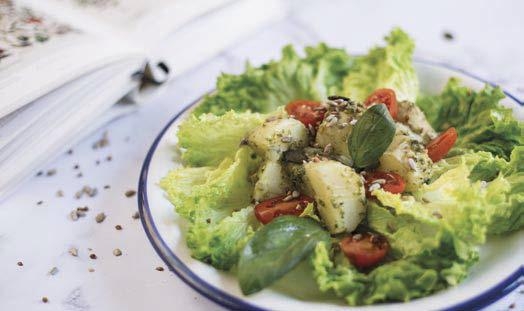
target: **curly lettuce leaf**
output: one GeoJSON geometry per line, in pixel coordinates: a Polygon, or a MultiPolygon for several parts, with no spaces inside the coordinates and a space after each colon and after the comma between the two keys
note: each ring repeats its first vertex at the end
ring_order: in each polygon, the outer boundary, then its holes
{"type": "Polygon", "coordinates": [[[191,250],[193,258],[209,263],[218,269],[225,270],[231,269],[238,261],[240,253],[248,241],[250,240],[258,226],[258,222],[253,213],[253,206],[248,206],[219,221],[218,223],[197,221],[189,226],[186,237],[187,245],[191,250]]]}
{"type": "Polygon", "coordinates": [[[160,181],[160,185],[166,193],[170,201],[175,207],[177,213],[191,222],[210,221],[214,223],[230,215],[234,210],[238,210],[247,206],[251,203],[251,195],[253,191],[253,185],[248,177],[258,168],[261,161],[249,147],[245,146],[237,151],[234,160],[226,157],[217,168],[206,167],[192,168],[179,168],[172,171],[160,181]]]}
{"type": "Polygon", "coordinates": [[[203,102],[194,112],[197,116],[203,113],[223,114],[230,110],[260,112],[264,113],[273,111],[276,107],[284,105],[295,99],[309,99],[316,100],[325,99],[328,95],[339,93],[341,89],[343,77],[347,75],[352,63],[352,58],[342,49],[331,48],[324,44],[320,44],[314,47],[306,47],[305,52],[305,57],[300,57],[291,46],[283,47],[281,60],[270,62],[259,67],[253,67],[248,63],[244,73],[238,75],[228,74],[223,74],[217,79],[216,92],[206,97],[203,102]]]}
{"type": "Polygon", "coordinates": [[[416,104],[424,111],[429,121],[437,131],[442,131],[452,126],[456,128],[458,135],[458,139],[450,155],[463,153],[468,150],[489,152],[508,160],[513,148],[524,144],[524,123],[517,120],[514,116],[511,109],[503,107],[499,103],[505,96],[500,88],[487,85],[481,90],[477,92],[461,85],[457,79],[451,78],[440,95],[421,97],[416,104]]]}
{"type": "MultiPolygon", "coordinates": [[[[441,226],[452,232],[464,242],[472,244],[483,244],[487,235],[507,233],[524,227],[524,172],[522,168],[521,160],[524,153],[524,147],[516,147],[511,156],[511,161],[506,161],[485,152],[471,153],[446,159],[435,165],[435,170],[438,177],[431,184],[421,186],[412,196],[402,196],[379,190],[373,192],[381,204],[394,209],[396,214],[410,216],[417,221],[424,220],[425,230],[429,230],[429,223],[436,228],[441,226]]],[[[393,245],[398,238],[403,249],[415,243],[421,249],[425,249],[423,234],[417,240],[409,242],[409,236],[402,235],[398,237],[392,236],[393,245]]],[[[398,223],[399,230],[414,233],[410,238],[414,238],[422,231],[415,225],[406,225],[406,223],[398,223]]],[[[380,217],[374,217],[372,208],[368,220],[372,227],[376,225],[380,217]]],[[[385,230],[382,225],[381,231],[385,230]]]]}
{"type": "Polygon", "coordinates": [[[468,268],[478,259],[475,255],[465,260],[459,258],[454,255],[454,246],[447,241],[442,241],[443,246],[435,250],[431,250],[417,256],[403,258],[382,265],[366,274],[358,271],[348,263],[347,259],[340,255],[331,260],[329,253],[324,244],[317,245],[311,260],[315,279],[322,292],[332,292],[336,295],[345,299],[349,305],[366,305],[388,301],[408,301],[412,299],[425,296],[459,282],[466,277],[468,268]]]}
{"type": "Polygon", "coordinates": [[[237,113],[233,111],[229,111],[223,115],[217,116],[210,114],[205,114],[198,116],[192,115],[179,126],[178,137],[179,145],[182,149],[182,159],[187,165],[194,166],[217,166],[225,157],[233,157],[238,148],[241,141],[247,134],[250,131],[264,122],[265,116],[261,114],[248,112],[237,113]]]}
{"type": "Polygon", "coordinates": [[[189,222],[186,240],[193,257],[209,263],[219,269],[229,270],[237,261],[239,253],[254,231],[257,222],[253,220],[253,209],[250,205],[253,188],[249,176],[255,172],[261,160],[255,156],[251,148],[244,146],[237,151],[234,159],[226,158],[217,168],[207,167],[197,167],[179,168],[170,172],[160,183],[178,214],[189,222]]]}
{"type": "Polygon", "coordinates": [[[385,47],[376,47],[370,50],[368,54],[356,59],[354,67],[348,74],[344,81],[343,93],[355,100],[359,101],[363,101],[375,90],[379,88],[390,88],[396,91],[397,100],[406,100],[414,102],[417,96],[419,89],[419,82],[412,63],[412,57],[414,49],[414,43],[410,37],[403,31],[399,28],[395,28],[391,32],[385,39],[387,44],[385,47]]]}

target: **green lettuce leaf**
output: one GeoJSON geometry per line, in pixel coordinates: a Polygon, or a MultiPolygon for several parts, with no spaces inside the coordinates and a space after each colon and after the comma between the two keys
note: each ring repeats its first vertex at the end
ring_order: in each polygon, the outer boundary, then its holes
{"type": "Polygon", "coordinates": [[[414,102],[417,96],[419,89],[419,84],[417,76],[412,63],[412,57],[414,49],[414,44],[410,37],[399,28],[395,28],[385,39],[388,44],[384,47],[376,47],[370,50],[366,56],[358,57],[355,61],[355,65],[344,80],[344,84],[343,93],[355,100],[359,101],[363,101],[375,90],[379,88],[390,88],[396,91],[397,100],[408,100],[414,102]]]}
{"type": "Polygon", "coordinates": [[[210,113],[221,115],[230,110],[260,112],[265,113],[270,112],[294,99],[309,99],[316,100],[325,99],[328,95],[339,93],[341,89],[343,77],[347,75],[353,61],[343,49],[329,48],[324,44],[320,44],[314,47],[306,47],[305,52],[305,57],[300,57],[291,46],[283,47],[281,60],[270,62],[259,67],[253,67],[248,63],[244,73],[239,75],[223,74],[217,79],[216,92],[206,97],[201,105],[195,110],[195,114],[210,113]]]}
{"type": "Polygon", "coordinates": [[[197,167],[179,168],[170,172],[160,183],[178,214],[189,221],[186,240],[193,257],[209,263],[219,269],[229,270],[238,260],[239,253],[254,232],[257,222],[253,220],[253,208],[249,207],[253,190],[253,185],[248,177],[255,172],[261,160],[255,156],[250,147],[244,146],[237,151],[234,160],[227,158],[216,168],[208,167],[197,167]]]}
{"type": "Polygon", "coordinates": [[[413,256],[400,259],[381,265],[367,274],[360,272],[350,265],[347,259],[340,254],[332,261],[324,244],[318,244],[311,258],[314,275],[320,290],[324,292],[332,291],[335,295],[345,298],[349,305],[365,305],[388,301],[408,301],[412,299],[425,296],[459,282],[466,277],[468,268],[477,260],[476,255],[464,260],[454,255],[454,247],[450,241],[443,240],[440,248],[427,251],[417,256],[413,256]]]}
{"type": "Polygon", "coordinates": [[[217,166],[225,157],[233,157],[238,148],[241,141],[246,135],[250,131],[264,122],[265,116],[257,113],[246,112],[240,113],[230,111],[221,116],[217,116],[210,114],[205,114],[198,116],[192,115],[179,126],[178,137],[179,145],[182,149],[182,159],[187,165],[194,166],[217,166]]]}
{"type": "Polygon", "coordinates": [[[470,170],[469,177],[470,181],[491,182],[485,184],[486,196],[489,200],[483,203],[480,199],[478,204],[482,205],[482,209],[485,209],[490,218],[487,230],[488,235],[497,234],[502,234],[524,228],[524,146],[516,146],[510,156],[510,161],[507,161],[488,152],[469,152],[462,155],[455,156],[442,160],[435,164],[433,172],[433,179],[438,178],[442,173],[450,170],[462,165],[464,165],[470,170]]]}
{"type": "Polygon", "coordinates": [[[218,223],[198,221],[190,225],[187,232],[186,240],[194,258],[208,263],[221,270],[230,270],[238,262],[240,254],[246,243],[250,240],[258,226],[258,222],[255,217],[253,211],[253,206],[248,206],[219,221],[218,223]]]}
{"type": "Polygon", "coordinates": [[[251,204],[251,196],[253,189],[249,176],[256,171],[261,160],[255,156],[250,147],[244,146],[237,151],[234,160],[226,157],[217,168],[206,167],[192,168],[179,168],[172,171],[160,181],[160,185],[167,194],[168,198],[175,207],[177,213],[191,222],[208,221],[214,223],[230,215],[235,210],[239,210],[251,204]]]}
{"type": "Polygon", "coordinates": [[[424,111],[429,121],[437,131],[442,131],[452,126],[456,128],[458,135],[458,139],[450,155],[463,153],[469,150],[490,152],[507,160],[515,146],[524,145],[524,123],[517,120],[510,109],[504,107],[498,102],[506,96],[500,88],[487,85],[482,90],[477,92],[461,85],[457,79],[451,78],[440,95],[421,97],[416,104],[424,111]]]}
{"type": "MultiPolygon", "coordinates": [[[[516,147],[511,156],[511,161],[506,161],[485,152],[470,153],[449,158],[435,164],[435,174],[439,176],[430,184],[421,186],[412,196],[402,196],[379,190],[374,192],[381,204],[394,209],[396,214],[411,216],[417,221],[425,220],[424,230],[436,230],[441,226],[452,232],[464,242],[474,244],[483,244],[487,235],[507,233],[524,227],[524,174],[522,160],[524,153],[524,147],[516,147]],[[427,227],[430,223],[434,227],[427,227]]],[[[391,236],[393,245],[399,239],[402,248],[410,247],[414,244],[421,244],[418,248],[423,249],[427,246],[422,234],[417,240],[409,242],[409,236],[402,235],[398,237],[391,236]]],[[[403,223],[398,223],[399,230],[408,231],[413,239],[423,230],[414,225],[407,225],[403,223]]],[[[368,216],[371,227],[375,227],[379,218],[368,216]]],[[[384,225],[379,230],[384,232],[384,225]]],[[[373,215],[372,208],[369,215],[373,215]]]]}

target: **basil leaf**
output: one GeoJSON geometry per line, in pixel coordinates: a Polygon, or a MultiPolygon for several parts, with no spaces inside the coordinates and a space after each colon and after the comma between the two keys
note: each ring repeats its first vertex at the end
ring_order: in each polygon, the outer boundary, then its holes
{"type": "Polygon", "coordinates": [[[365,168],[373,165],[377,163],[380,157],[390,145],[395,134],[396,128],[395,124],[388,111],[385,105],[380,104],[369,107],[364,113],[355,125],[348,139],[348,146],[350,154],[353,159],[355,167],[360,168],[365,168]]]}
{"type": "Polygon", "coordinates": [[[277,218],[256,232],[252,239],[247,243],[240,256],[238,268],[238,276],[241,290],[246,295],[257,292],[268,286],[283,276],[289,271],[293,269],[298,263],[312,252],[317,243],[323,241],[330,244],[330,234],[322,228],[319,223],[312,219],[293,216],[282,216],[277,218]]]}

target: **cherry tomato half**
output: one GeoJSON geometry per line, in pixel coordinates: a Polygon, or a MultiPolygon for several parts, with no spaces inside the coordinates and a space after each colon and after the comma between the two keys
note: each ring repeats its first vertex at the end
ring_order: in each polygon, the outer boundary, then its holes
{"type": "Polygon", "coordinates": [[[300,99],[292,101],[286,105],[285,109],[287,113],[291,116],[292,115],[306,126],[310,125],[314,127],[318,126],[323,119],[326,112],[326,110],[322,108],[320,102],[300,99]]]}
{"type": "Polygon", "coordinates": [[[298,216],[303,212],[306,206],[314,201],[312,198],[305,195],[301,195],[297,198],[285,201],[283,200],[289,195],[283,195],[263,201],[255,206],[255,215],[258,220],[264,224],[271,222],[275,218],[282,215],[294,215],[298,216]]]}
{"type": "Polygon", "coordinates": [[[374,172],[369,172],[364,175],[365,183],[366,195],[368,198],[372,196],[369,190],[370,186],[375,183],[380,185],[383,190],[390,192],[394,194],[401,193],[405,190],[405,182],[402,177],[398,174],[392,172],[372,171],[374,172]]]}
{"type": "Polygon", "coordinates": [[[433,162],[437,162],[446,156],[455,143],[458,137],[458,135],[454,127],[451,127],[434,139],[426,146],[429,156],[433,162]]]}
{"type": "Polygon", "coordinates": [[[368,106],[375,104],[383,104],[387,107],[390,114],[393,119],[397,119],[398,109],[396,95],[393,89],[386,88],[382,88],[374,91],[365,101],[365,105],[368,106]]]}
{"type": "Polygon", "coordinates": [[[362,234],[358,233],[349,236],[341,240],[339,244],[343,252],[353,265],[360,269],[366,269],[375,266],[383,260],[390,248],[389,244],[384,236],[367,233],[362,234]]]}

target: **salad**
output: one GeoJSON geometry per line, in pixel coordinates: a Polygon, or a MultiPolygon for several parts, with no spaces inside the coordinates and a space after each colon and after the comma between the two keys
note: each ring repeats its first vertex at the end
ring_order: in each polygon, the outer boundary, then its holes
{"type": "Polygon", "coordinates": [[[205,98],[178,128],[178,144],[184,166],[170,171],[160,184],[179,215],[187,220],[186,241],[193,257],[237,276],[241,292],[250,296],[269,286],[289,292],[301,292],[303,298],[336,296],[352,305],[364,305],[390,301],[404,301],[428,295],[461,282],[479,259],[478,247],[490,236],[509,234],[524,227],[524,168],[523,123],[514,117],[511,110],[498,104],[504,95],[500,88],[487,85],[480,92],[466,88],[455,78],[451,78],[440,95],[420,94],[418,79],[412,63],[414,43],[401,29],[395,29],[385,38],[386,44],[372,49],[365,55],[356,57],[324,44],[305,48],[305,56],[299,56],[291,46],[284,47],[281,59],[258,67],[248,66],[241,75],[222,74],[218,79],[216,91],[205,98]],[[304,281],[286,282],[298,276],[304,281]]]}

